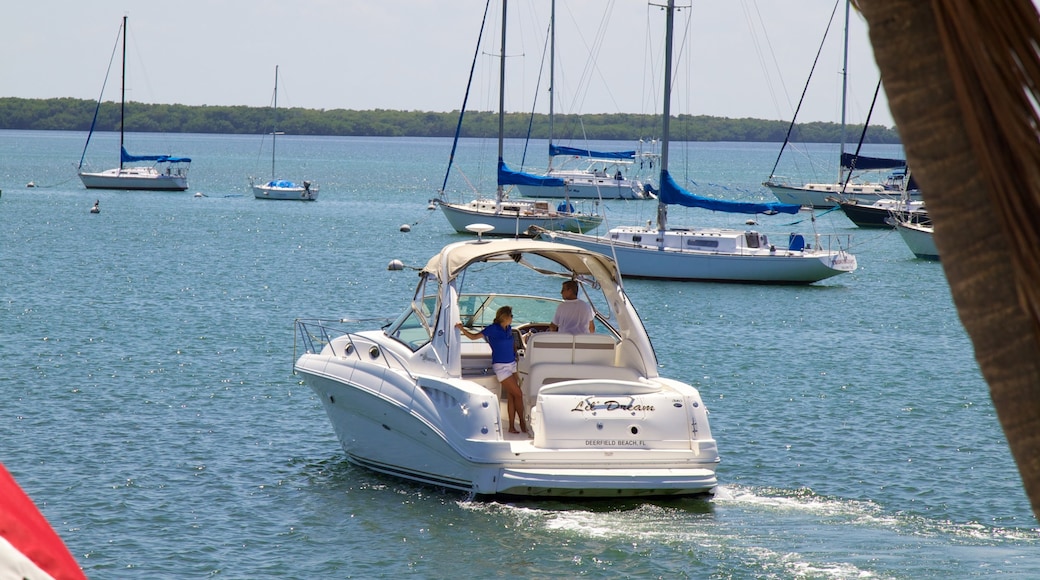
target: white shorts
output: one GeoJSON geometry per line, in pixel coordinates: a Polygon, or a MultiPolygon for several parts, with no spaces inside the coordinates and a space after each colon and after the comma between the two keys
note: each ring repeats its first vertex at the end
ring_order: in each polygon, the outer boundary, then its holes
{"type": "Polygon", "coordinates": [[[492,367],[497,379],[501,382],[508,378],[517,372],[517,364],[515,361],[510,363],[493,363],[492,367]]]}

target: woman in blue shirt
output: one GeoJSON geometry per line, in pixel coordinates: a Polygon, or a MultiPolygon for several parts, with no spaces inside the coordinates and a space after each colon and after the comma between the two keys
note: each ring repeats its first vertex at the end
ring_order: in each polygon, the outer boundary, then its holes
{"type": "Polygon", "coordinates": [[[492,367],[507,397],[507,408],[509,423],[508,429],[510,433],[527,433],[528,431],[523,412],[523,401],[517,373],[516,355],[511,325],[512,311],[510,306],[502,306],[497,311],[493,322],[478,333],[469,331],[460,322],[455,325],[463,335],[472,340],[483,338],[490,344],[492,352],[492,367]],[[514,416],[519,418],[520,430],[514,428],[514,416]]]}

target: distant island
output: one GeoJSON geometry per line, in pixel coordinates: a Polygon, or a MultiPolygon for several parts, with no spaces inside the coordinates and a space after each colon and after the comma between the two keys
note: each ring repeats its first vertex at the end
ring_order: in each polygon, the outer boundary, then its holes
{"type": "MultiPolygon", "coordinates": [[[[453,137],[458,119],[458,112],[429,112],[417,111],[278,108],[278,130],[287,134],[324,136],[453,137]]],[[[124,130],[137,132],[232,134],[262,134],[271,131],[270,108],[238,106],[191,106],[127,102],[124,130]]],[[[95,101],[69,98],[29,99],[0,97],[0,129],[88,131],[97,105],[95,101]]],[[[705,116],[679,115],[672,122],[673,139],[686,141],[783,142],[790,123],[786,121],[705,116]]],[[[656,138],[660,132],[660,120],[658,115],[617,113],[582,115],[555,115],[554,138],[562,140],[607,140],[630,141],[656,138]]],[[[525,138],[529,131],[532,138],[547,139],[549,130],[548,114],[507,113],[505,122],[507,138],[525,138]]],[[[796,124],[790,139],[795,142],[836,143],[841,141],[841,126],[837,123],[812,122],[796,124]]],[[[461,134],[465,137],[497,137],[498,119],[495,112],[467,111],[461,134]]],[[[119,103],[102,102],[95,131],[119,131],[119,103]]],[[[865,143],[898,144],[900,140],[896,129],[872,124],[864,139],[865,143]]],[[[847,127],[847,139],[858,142],[863,125],[847,127]]]]}

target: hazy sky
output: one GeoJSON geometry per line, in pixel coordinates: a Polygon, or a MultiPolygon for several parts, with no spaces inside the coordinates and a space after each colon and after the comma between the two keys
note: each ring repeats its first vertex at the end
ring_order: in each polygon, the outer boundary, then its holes
{"type": "MultiPolygon", "coordinates": [[[[4,3],[0,66],[0,96],[32,98],[71,97],[95,100],[99,95],[123,15],[129,16],[128,99],[152,103],[265,106],[270,105],[275,64],[280,66],[279,106],[327,109],[453,111],[461,105],[486,0],[182,0],[175,2],[119,0],[27,0],[4,3]]],[[[684,47],[676,72],[674,113],[790,120],[837,0],[680,0],[676,44],[684,47]]],[[[663,48],[663,11],[646,0],[557,0],[557,111],[568,113],[660,113],[660,66],[663,48]]],[[[550,0],[510,0],[509,5],[507,110],[530,111],[537,92],[540,112],[547,111],[546,84],[537,82],[549,17],[550,0]]],[[[838,121],[840,113],[841,32],[845,1],[841,3],[798,121],[838,121]]],[[[849,122],[861,123],[866,117],[878,77],[864,21],[853,11],[850,29],[849,122]]],[[[497,61],[501,0],[493,0],[470,109],[497,109],[497,61]]],[[[883,94],[870,122],[893,125],[883,94]]],[[[118,57],[104,99],[118,101],[118,57]]]]}

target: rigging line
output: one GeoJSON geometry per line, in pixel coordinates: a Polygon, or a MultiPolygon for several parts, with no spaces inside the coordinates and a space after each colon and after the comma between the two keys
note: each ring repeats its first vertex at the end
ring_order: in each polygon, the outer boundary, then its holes
{"type": "MultiPolygon", "coordinates": [[[[873,99],[861,132],[855,153],[855,157],[853,161],[853,165],[848,171],[842,184],[841,195],[844,196],[846,191],[847,186],[851,179],[855,166],[856,160],[858,159],[869,124],[879,93],[882,80],[879,78],[875,91],[873,99]]],[[[839,164],[842,164],[840,159],[839,164]]]]}
{"type": "Polygon", "coordinates": [[[804,102],[810,81],[818,63],[823,50],[826,39],[832,26],[837,9],[841,0],[836,0],[831,16],[825,31],[824,37],[821,41],[818,51],[810,71],[809,77],[804,87],[797,107],[788,128],[785,138],[773,167],[770,173],[770,179],[774,176],[782,154],[789,141],[793,129],[799,112],[804,102]]]}
{"type": "Polygon", "coordinates": [[[834,211],[841,210],[840,205],[836,205],[818,214],[811,208],[810,209],[811,214],[810,217],[799,220],[794,221],[783,225],[798,225],[805,222],[807,219],[814,222],[816,218],[826,215],[834,211]]]}
{"type": "Polygon", "coordinates": [[[125,33],[122,22],[119,28],[106,73],[96,106],[94,114],[85,145],[83,150],[78,168],[82,168],[86,153],[92,134],[95,129],[100,107],[111,70],[119,45],[120,38],[125,33]]]}
{"type": "Polygon", "coordinates": [[[760,10],[757,2],[751,0],[754,9],[753,14],[746,1],[742,5],[756,51],[773,103],[778,115],[782,118],[781,108],[778,102],[777,93],[774,88],[772,76],[768,73],[768,69],[765,64],[765,54],[756,32],[756,27],[761,30],[761,34],[764,38],[764,44],[768,49],[767,53],[772,56],[774,70],[777,71],[777,79],[781,87],[781,93],[787,100],[787,107],[793,111],[793,105],[790,101],[785,81],[785,75],[780,74],[781,68],[776,59],[776,52],[773,47],[760,10]],[[753,20],[753,15],[758,17],[753,20]]]}
{"type": "MultiPolygon", "coordinates": [[[[549,30],[547,31],[545,44],[543,47],[543,52],[535,89],[535,97],[533,101],[522,155],[519,170],[523,171],[525,166],[527,153],[532,131],[534,117],[540,91],[540,84],[544,70],[545,60],[545,55],[549,48],[549,43],[551,31],[553,24],[550,18],[549,30]]],[[[551,92],[552,88],[550,85],[550,98],[552,98],[551,92]]],[[[550,137],[550,145],[551,143],[551,135],[550,137]]]]}
{"type": "Polygon", "coordinates": [[[476,64],[481,53],[480,48],[491,0],[487,0],[481,26],[476,45],[474,57],[471,66],[469,78],[466,89],[456,128],[445,176],[440,192],[443,197],[443,195],[451,170],[457,147],[466,106],[469,96],[476,64]]]}

